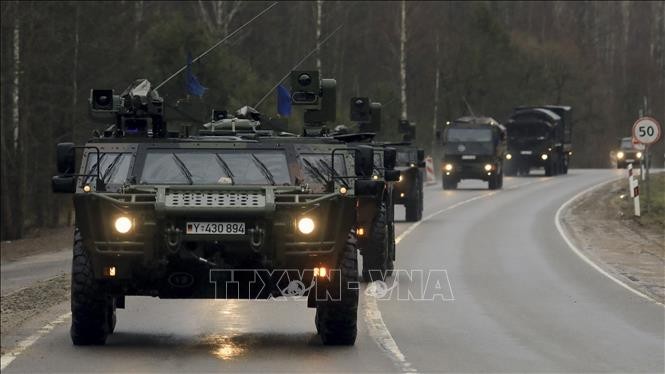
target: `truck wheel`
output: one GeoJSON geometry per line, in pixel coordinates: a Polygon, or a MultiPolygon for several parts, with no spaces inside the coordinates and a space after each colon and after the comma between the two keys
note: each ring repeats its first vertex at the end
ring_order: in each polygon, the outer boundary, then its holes
{"type": "Polygon", "coordinates": [[[341,289],[338,293],[333,289],[331,295],[340,295],[336,300],[317,301],[315,323],[319,334],[322,340],[324,345],[354,345],[357,333],[357,312],[359,295],[357,285],[351,285],[348,283],[357,281],[357,260],[356,237],[352,232],[349,236],[339,264],[341,272],[333,272],[341,277],[341,282],[331,279],[330,285],[338,285],[341,283],[341,289]]]}
{"type": "Polygon", "coordinates": [[[363,251],[363,268],[362,272],[363,280],[370,282],[378,280],[383,281],[386,277],[392,261],[390,254],[391,237],[388,225],[386,203],[382,202],[372,225],[370,233],[369,247],[363,251]]]}
{"type": "Polygon", "coordinates": [[[498,175],[496,174],[491,176],[488,182],[488,186],[489,190],[495,190],[499,188],[499,184],[498,175]]]}
{"type": "Polygon", "coordinates": [[[405,205],[406,211],[406,222],[414,222],[422,220],[423,204],[423,187],[422,178],[418,177],[416,181],[416,195],[409,199],[405,205]]]}
{"type": "Polygon", "coordinates": [[[86,250],[83,246],[81,234],[76,228],[74,241],[71,283],[71,300],[72,322],[70,330],[70,335],[74,345],[104,345],[108,334],[112,332],[115,326],[115,306],[111,297],[103,291],[93,276],[92,266],[86,250]]]}
{"type": "Polygon", "coordinates": [[[498,189],[502,189],[503,185],[503,174],[499,174],[497,175],[498,183],[498,189]]]}
{"type": "Polygon", "coordinates": [[[457,189],[458,185],[458,182],[451,179],[450,179],[443,177],[442,180],[442,186],[444,190],[453,190],[457,189]]]}
{"type": "Polygon", "coordinates": [[[549,162],[545,165],[544,170],[545,168],[545,176],[553,176],[554,169],[552,164],[553,163],[549,162]]]}

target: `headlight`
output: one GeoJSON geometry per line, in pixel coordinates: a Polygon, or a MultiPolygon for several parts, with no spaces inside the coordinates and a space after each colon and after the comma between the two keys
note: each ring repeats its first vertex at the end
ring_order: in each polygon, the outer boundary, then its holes
{"type": "Polygon", "coordinates": [[[403,180],[403,176],[400,174],[398,181],[399,182],[401,182],[403,180]]]}
{"type": "Polygon", "coordinates": [[[541,157],[542,160],[546,160],[548,159],[548,155],[546,154],[542,154],[541,157]]]}
{"type": "Polygon", "coordinates": [[[297,225],[300,232],[304,234],[309,234],[313,232],[315,228],[315,226],[314,222],[311,218],[305,217],[299,220],[297,225]]]}
{"type": "Polygon", "coordinates": [[[512,159],[512,155],[508,153],[509,154],[506,154],[505,158],[508,160],[512,159]]]}
{"type": "Polygon", "coordinates": [[[453,167],[453,165],[451,164],[446,164],[444,168],[447,171],[452,171],[453,167]]]}
{"type": "Polygon", "coordinates": [[[637,152],[636,157],[639,158],[637,159],[642,158],[642,152],[637,152]]]}
{"type": "Polygon", "coordinates": [[[492,169],[492,165],[490,164],[486,164],[484,167],[485,171],[491,171],[492,169]]]}
{"type": "Polygon", "coordinates": [[[619,159],[623,159],[624,157],[624,152],[619,151],[617,154],[617,158],[619,159]]]}
{"type": "Polygon", "coordinates": [[[129,217],[121,216],[115,220],[114,227],[116,231],[122,234],[124,234],[128,232],[132,229],[133,225],[132,221],[129,217]]]}

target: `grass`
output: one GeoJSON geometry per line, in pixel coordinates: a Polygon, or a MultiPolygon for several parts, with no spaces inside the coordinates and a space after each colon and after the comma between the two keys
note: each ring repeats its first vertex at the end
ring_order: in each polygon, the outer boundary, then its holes
{"type": "MultiPolygon", "coordinates": [[[[640,198],[641,216],[633,218],[642,225],[660,227],[660,230],[665,230],[665,173],[660,173],[652,173],[649,177],[650,199],[648,200],[646,191],[647,187],[645,181],[639,180],[640,198]]],[[[627,196],[618,203],[625,217],[633,217],[634,211],[633,199],[627,196]]]]}

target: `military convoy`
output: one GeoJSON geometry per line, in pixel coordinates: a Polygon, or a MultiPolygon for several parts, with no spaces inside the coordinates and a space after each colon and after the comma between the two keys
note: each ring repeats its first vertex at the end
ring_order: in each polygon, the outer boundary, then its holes
{"type": "Polygon", "coordinates": [[[508,132],[508,150],[505,167],[507,175],[528,175],[533,168],[542,167],[546,176],[553,176],[559,174],[567,174],[572,152],[571,138],[572,134],[572,108],[568,106],[545,105],[538,107],[517,107],[505,125],[508,132]]]}
{"type": "Polygon", "coordinates": [[[442,134],[443,148],[443,156],[441,160],[442,186],[444,190],[453,190],[457,188],[460,181],[464,179],[479,179],[488,182],[488,188],[492,190],[503,188],[503,181],[504,159],[506,155],[506,129],[491,117],[482,117],[468,116],[459,118],[446,126],[442,134]]]}

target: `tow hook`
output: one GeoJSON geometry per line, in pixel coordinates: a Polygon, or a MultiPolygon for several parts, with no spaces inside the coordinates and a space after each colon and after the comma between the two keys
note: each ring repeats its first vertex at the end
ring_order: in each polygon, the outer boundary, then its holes
{"type": "Polygon", "coordinates": [[[166,234],[165,233],[166,239],[166,243],[168,250],[172,253],[176,253],[179,251],[182,240],[182,229],[178,228],[171,224],[171,226],[165,230],[166,234]]]}
{"type": "Polygon", "coordinates": [[[265,234],[264,230],[257,225],[256,224],[255,228],[251,229],[248,230],[250,235],[250,243],[253,249],[256,250],[260,249],[260,247],[262,247],[264,240],[265,234]]]}

